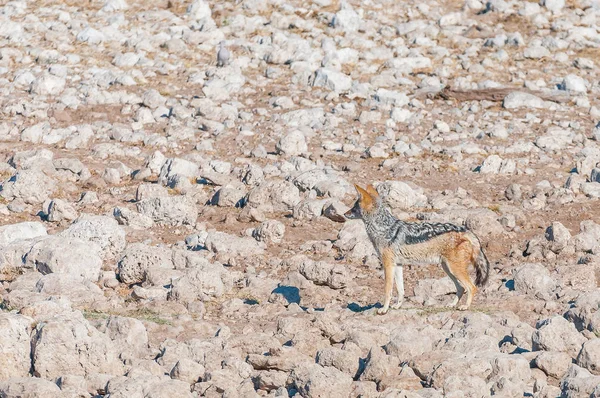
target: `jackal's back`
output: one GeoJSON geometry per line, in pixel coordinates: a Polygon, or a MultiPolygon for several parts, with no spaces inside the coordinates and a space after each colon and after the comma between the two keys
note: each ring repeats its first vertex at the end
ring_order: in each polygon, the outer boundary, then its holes
{"type": "Polygon", "coordinates": [[[466,232],[466,228],[450,223],[429,223],[425,222],[421,223],[409,223],[400,221],[395,225],[396,229],[390,243],[394,244],[399,243],[409,245],[424,243],[441,235],[447,234],[451,232],[466,232]]]}

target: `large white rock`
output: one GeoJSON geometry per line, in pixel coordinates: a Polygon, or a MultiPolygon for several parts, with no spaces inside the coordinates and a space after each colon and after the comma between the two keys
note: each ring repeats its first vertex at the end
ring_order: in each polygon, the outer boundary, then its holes
{"type": "Polygon", "coordinates": [[[4,380],[17,377],[25,377],[29,375],[31,364],[30,356],[31,352],[30,333],[32,326],[32,319],[26,317],[21,315],[9,313],[2,313],[0,316],[0,380],[4,380]]]}
{"type": "Polygon", "coordinates": [[[174,226],[185,225],[194,225],[198,216],[198,210],[196,205],[193,200],[185,196],[169,196],[167,197],[160,197],[143,200],[137,203],[137,209],[141,214],[150,218],[160,225],[170,225],[174,226]]]}
{"type": "Polygon", "coordinates": [[[342,30],[346,32],[354,32],[358,30],[360,26],[361,20],[358,14],[349,4],[344,1],[341,5],[341,9],[336,13],[332,19],[331,24],[334,28],[342,30]]]}
{"type": "Polygon", "coordinates": [[[201,0],[196,0],[191,4],[189,5],[186,11],[187,15],[196,20],[202,20],[210,18],[212,14],[211,9],[207,1],[201,0]]]}
{"type": "Polygon", "coordinates": [[[585,80],[579,76],[571,74],[568,74],[563,80],[560,86],[561,89],[577,94],[580,93],[587,93],[587,85],[585,80]]]}
{"type": "Polygon", "coordinates": [[[127,2],[124,0],[107,0],[101,10],[104,12],[111,12],[124,10],[128,8],[127,2]]]}
{"type": "Polygon", "coordinates": [[[506,96],[503,101],[503,107],[507,109],[514,109],[523,107],[528,108],[542,109],[547,107],[544,101],[540,98],[532,94],[521,92],[512,92],[506,96]]]}
{"type": "Polygon", "coordinates": [[[190,303],[198,300],[202,301],[214,297],[219,297],[231,290],[233,286],[233,281],[229,273],[221,264],[205,262],[193,268],[188,269],[185,275],[178,279],[173,281],[171,290],[169,294],[169,299],[184,303],[190,303]]]}
{"type": "Polygon", "coordinates": [[[105,373],[115,375],[119,375],[123,372],[123,368],[118,358],[113,344],[109,337],[101,333],[92,326],[88,322],[78,310],[71,313],[58,315],[36,326],[32,340],[32,351],[33,373],[43,378],[52,379],[66,374],[88,376],[99,373],[105,373]]]}
{"type": "Polygon", "coordinates": [[[151,269],[155,268],[162,269],[173,269],[172,251],[167,248],[162,248],[150,246],[140,243],[132,243],[125,250],[122,257],[118,263],[118,276],[121,281],[128,284],[141,283],[145,281],[147,272],[151,269]]]}
{"type": "Polygon", "coordinates": [[[59,236],[76,238],[98,244],[100,247],[103,258],[113,257],[124,249],[126,244],[125,237],[125,232],[115,219],[107,216],[83,214],[67,229],[60,233],[59,236]]]}
{"type": "Polygon", "coordinates": [[[0,191],[1,196],[8,200],[21,199],[26,203],[31,204],[40,204],[50,197],[56,189],[56,183],[54,179],[47,175],[43,171],[36,169],[20,170],[16,175],[7,182],[2,185],[2,191],[0,191]]]}
{"type": "Polygon", "coordinates": [[[315,73],[314,79],[311,86],[318,87],[324,87],[333,91],[338,92],[342,92],[350,90],[352,86],[352,78],[341,72],[337,71],[327,68],[319,68],[315,73]]]}
{"type": "Polygon", "coordinates": [[[87,27],[78,33],[76,37],[78,41],[85,42],[91,45],[96,45],[102,43],[105,39],[104,34],[93,28],[87,27]]]}
{"type": "Polygon", "coordinates": [[[80,276],[89,281],[96,282],[99,278],[102,265],[101,250],[98,244],[75,238],[67,238],[56,236],[52,236],[35,243],[25,258],[25,264],[43,274],[56,273],[80,276]]]}
{"type": "Polygon", "coordinates": [[[399,181],[386,181],[377,185],[376,188],[378,192],[386,203],[393,209],[408,210],[415,206],[425,204],[427,199],[422,193],[412,188],[406,183],[399,181]]]}
{"type": "Polygon", "coordinates": [[[25,222],[0,226],[0,246],[4,246],[17,241],[31,239],[48,235],[45,227],[41,222],[30,222],[25,222]]]}
{"type": "Polygon", "coordinates": [[[0,382],[0,395],[4,398],[54,398],[63,396],[61,391],[57,384],[51,381],[33,377],[23,377],[21,378],[2,379],[0,382]]]}
{"type": "Polygon", "coordinates": [[[301,154],[307,152],[308,148],[304,134],[300,130],[295,130],[283,136],[276,145],[276,149],[278,153],[288,156],[296,156],[301,154]]]}
{"type": "Polygon", "coordinates": [[[542,299],[551,299],[557,286],[557,282],[552,278],[546,267],[538,263],[529,263],[521,266],[513,271],[514,287],[517,292],[529,295],[542,299]]]}
{"type": "Polygon", "coordinates": [[[587,340],[583,335],[578,332],[574,325],[561,316],[558,315],[542,321],[537,324],[537,329],[533,334],[532,340],[533,344],[533,348],[536,352],[540,350],[551,351],[564,352],[575,358],[579,353],[583,345],[587,340]]]}

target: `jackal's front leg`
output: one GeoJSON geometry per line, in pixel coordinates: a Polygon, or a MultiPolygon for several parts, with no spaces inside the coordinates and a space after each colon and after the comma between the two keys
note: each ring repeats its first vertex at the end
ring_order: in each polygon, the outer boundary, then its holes
{"type": "Polygon", "coordinates": [[[391,305],[391,309],[397,309],[401,308],[404,299],[404,295],[405,291],[404,292],[403,273],[403,265],[399,264],[394,267],[394,279],[398,296],[396,303],[391,305]]]}
{"type": "Polygon", "coordinates": [[[394,272],[395,264],[394,255],[392,249],[388,248],[383,251],[382,256],[382,260],[384,271],[385,281],[384,296],[384,300],[383,307],[377,310],[378,315],[383,315],[387,313],[389,309],[392,293],[394,278],[394,272]]]}

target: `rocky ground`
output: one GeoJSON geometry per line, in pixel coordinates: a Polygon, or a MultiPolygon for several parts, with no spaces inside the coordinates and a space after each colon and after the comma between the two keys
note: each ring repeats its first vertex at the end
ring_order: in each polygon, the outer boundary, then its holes
{"type": "Polygon", "coordinates": [[[158,0],[4,1],[0,9],[0,282],[0,397],[322,397],[600,397],[600,129],[600,57],[600,3],[596,0],[488,1],[471,0],[381,1],[158,0]],[[378,317],[383,285],[381,269],[360,221],[339,222],[356,195],[352,184],[372,182],[399,218],[463,223],[479,235],[493,267],[488,285],[479,292],[470,311],[448,309],[455,287],[438,266],[406,268],[407,297],[403,308],[378,317]]]}

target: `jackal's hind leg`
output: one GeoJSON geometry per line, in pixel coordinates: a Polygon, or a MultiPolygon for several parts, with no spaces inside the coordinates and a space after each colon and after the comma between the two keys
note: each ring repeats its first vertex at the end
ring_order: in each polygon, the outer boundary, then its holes
{"type": "MultiPolygon", "coordinates": [[[[473,248],[471,244],[468,240],[463,240],[454,248],[444,255],[449,273],[449,275],[452,274],[467,295],[466,302],[456,307],[461,311],[466,310],[470,307],[474,295],[477,291],[476,287],[473,283],[469,275],[468,270],[473,258],[472,254],[473,248]]],[[[460,299],[458,286],[457,288],[457,304],[460,299]]]]}
{"type": "Polygon", "coordinates": [[[448,275],[455,285],[456,290],[456,294],[452,300],[448,305],[450,307],[455,307],[457,306],[465,291],[465,290],[460,282],[457,278],[452,272],[446,261],[443,261],[442,266],[447,275],[448,275]]]}

